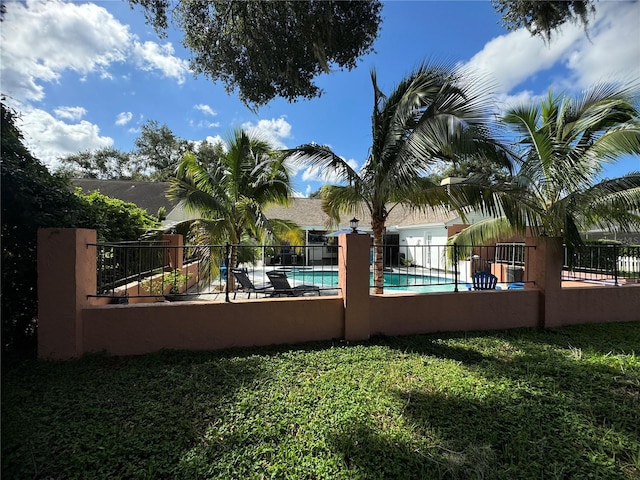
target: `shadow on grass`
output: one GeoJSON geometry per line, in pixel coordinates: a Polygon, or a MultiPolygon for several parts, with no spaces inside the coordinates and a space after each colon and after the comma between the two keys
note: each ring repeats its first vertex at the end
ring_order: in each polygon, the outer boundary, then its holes
{"type": "MultiPolygon", "coordinates": [[[[491,394],[479,397],[473,388],[441,395],[428,387],[396,393],[407,406],[405,412],[420,432],[436,430],[441,433],[452,451],[460,452],[465,457],[468,450],[475,452],[488,446],[495,454],[499,465],[513,467],[526,478],[580,478],[592,476],[603,478],[634,478],[640,471],[640,374],[634,352],[640,351],[640,324],[616,324],[534,332],[530,330],[379,339],[375,343],[403,351],[461,363],[469,374],[484,379],[491,387],[491,394]]],[[[512,478],[494,472],[493,477],[512,478]]]]}
{"type": "Polygon", "coordinates": [[[237,391],[248,388],[268,376],[259,357],[228,357],[223,354],[190,352],[163,352],[141,357],[120,358],[94,354],[74,362],[33,362],[2,377],[2,478],[174,478],[183,454],[203,437],[205,425],[214,420],[222,405],[233,402],[237,391]]]}
{"type": "Polygon", "coordinates": [[[495,455],[491,448],[481,443],[470,445],[462,451],[454,451],[446,448],[442,442],[434,438],[429,439],[428,444],[382,435],[380,431],[363,422],[354,424],[341,434],[332,435],[330,443],[335,452],[339,454],[353,478],[372,480],[450,479],[493,478],[496,472],[495,455]]]}

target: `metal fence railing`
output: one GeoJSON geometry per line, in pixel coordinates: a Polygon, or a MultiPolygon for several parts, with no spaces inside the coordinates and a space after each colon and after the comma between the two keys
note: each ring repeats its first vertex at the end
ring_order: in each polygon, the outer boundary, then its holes
{"type": "MultiPolygon", "coordinates": [[[[533,282],[524,266],[533,248],[522,243],[512,243],[482,246],[462,245],[437,245],[433,244],[423,245],[383,245],[384,283],[385,290],[404,290],[418,292],[457,291],[469,289],[473,282],[473,275],[478,272],[486,272],[494,274],[499,278],[499,288],[507,288],[533,282]]],[[[369,285],[374,286],[373,274],[369,285]]],[[[370,260],[373,262],[373,246],[370,260]]]]}
{"type": "MultiPolygon", "coordinates": [[[[97,281],[95,297],[108,297],[115,303],[126,303],[131,297],[143,297],[164,298],[175,300],[223,294],[227,299],[230,293],[234,295],[246,290],[229,271],[227,265],[237,265],[255,286],[270,282],[266,272],[277,270],[285,272],[292,288],[305,284],[314,284],[321,292],[330,292],[337,289],[338,245],[328,245],[220,245],[174,246],[164,242],[121,242],[89,245],[96,249],[97,265],[97,281]]],[[[266,294],[274,293],[267,290],[266,294]]]]}
{"type": "MultiPolygon", "coordinates": [[[[301,285],[313,285],[323,294],[338,293],[338,270],[339,246],[334,244],[292,245],[229,245],[172,246],[161,242],[125,242],[93,245],[97,254],[97,282],[95,296],[111,298],[115,302],[126,301],[126,297],[185,297],[215,295],[235,295],[246,290],[229,273],[227,265],[239,265],[254,285],[263,285],[269,283],[268,272],[272,270],[284,271],[292,288],[301,285]],[[182,262],[183,266],[179,271],[175,267],[182,262]]],[[[414,292],[465,291],[471,286],[474,273],[488,272],[498,276],[498,287],[504,289],[535,282],[526,266],[534,247],[519,243],[499,243],[485,246],[457,245],[401,245],[385,244],[382,248],[385,291],[410,291],[414,292]]],[[[616,285],[640,281],[640,246],[610,245],[592,245],[570,250],[565,248],[562,278],[566,280],[594,281],[616,285]]],[[[374,285],[374,248],[371,246],[370,259],[371,269],[370,286],[374,285]]],[[[268,289],[261,291],[267,295],[274,293],[268,289]]]]}
{"type": "Polygon", "coordinates": [[[563,280],[572,280],[619,284],[631,282],[636,283],[640,280],[640,246],[634,246],[615,244],[604,244],[602,245],[588,245],[572,248],[564,247],[563,280]]]}

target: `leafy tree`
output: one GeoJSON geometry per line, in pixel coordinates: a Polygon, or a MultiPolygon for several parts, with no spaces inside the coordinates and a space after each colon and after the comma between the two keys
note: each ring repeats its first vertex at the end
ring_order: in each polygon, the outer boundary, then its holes
{"type": "Polygon", "coordinates": [[[144,210],[131,203],[109,197],[98,192],[93,192],[87,195],[83,194],[80,189],[76,189],[76,194],[80,200],[84,211],[81,223],[97,230],[98,241],[118,242],[138,239],[147,231],[159,226],[157,221],[144,210]]]}
{"type": "Polygon", "coordinates": [[[215,168],[220,162],[221,157],[225,156],[225,145],[221,142],[212,143],[205,140],[198,145],[195,153],[198,163],[202,165],[206,169],[215,168]]]}
{"type": "Polygon", "coordinates": [[[60,159],[63,165],[58,169],[56,173],[72,178],[111,179],[132,179],[139,180],[143,178],[133,164],[129,154],[110,147],[106,147],[93,151],[85,151],[69,155],[60,159]]]}
{"type": "MultiPolygon", "coordinates": [[[[274,238],[302,241],[299,229],[290,222],[267,218],[263,209],[270,204],[286,204],[291,194],[290,176],[279,155],[275,155],[270,144],[241,130],[237,130],[227,139],[227,149],[224,155],[220,156],[217,164],[204,167],[191,152],[185,155],[174,178],[168,195],[191,211],[197,212],[201,219],[195,224],[195,243],[208,244],[228,242],[235,245],[251,237],[263,244],[274,238]]],[[[231,268],[237,265],[237,251],[234,247],[231,256],[231,268]]]]}
{"type": "Polygon", "coordinates": [[[534,36],[541,36],[547,42],[551,40],[551,34],[567,22],[580,23],[587,29],[589,21],[589,16],[595,13],[594,0],[577,0],[555,1],[529,0],[491,0],[494,7],[502,16],[503,26],[512,31],[524,27],[534,36]]]}
{"type": "Polygon", "coordinates": [[[292,161],[309,164],[313,167],[334,172],[346,185],[322,187],[323,207],[332,219],[338,220],[341,212],[357,214],[362,204],[370,214],[374,240],[374,283],[376,293],[383,293],[383,237],[387,216],[399,203],[418,210],[455,207],[462,209],[482,192],[461,185],[442,187],[429,177],[430,169],[440,162],[467,156],[488,156],[508,167],[508,159],[491,139],[487,121],[488,97],[481,81],[468,72],[459,71],[447,65],[423,64],[403,79],[388,96],[378,88],[375,72],[372,72],[374,103],[372,118],[372,144],[367,160],[360,171],[356,171],[346,162],[327,147],[314,144],[303,145],[287,152],[292,161]]]}
{"type": "Polygon", "coordinates": [[[329,72],[333,65],[351,70],[359,57],[371,51],[379,29],[381,4],[379,0],[349,1],[292,0],[288,1],[180,0],[173,10],[171,0],[128,0],[144,8],[147,20],[161,34],[168,28],[168,15],[172,12],[178,26],[184,33],[183,44],[192,51],[191,68],[196,73],[202,73],[211,80],[223,82],[229,93],[238,88],[241,100],[248,105],[262,106],[278,95],[291,101],[299,97],[310,98],[320,95],[321,91],[313,81],[318,74],[329,72]]]}
{"type": "Polygon", "coordinates": [[[132,153],[138,165],[139,170],[152,181],[166,181],[175,173],[175,169],[183,155],[188,151],[193,149],[193,145],[189,142],[176,136],[166,125],[160,125],[157,121],[151,120],[141,127],[141,136],[135,140],[136,150],[132,153]]]}
{"type": "Polygon", "coordinates": [[[528,224],[535,234],[562,237],[569,246],[582,245],[580,232],[596,226],[606,229],[616,227],[626,231],[640,227],[640,172],[632,172],[619,178],[599,180],[604,164],[613,161],[625,154],[640,155],[640,115],[635,100],[638,94],[631,89],[599,84],[578,97],[554,96],[551,91],[547,98],[539,103],[512,108],[501,120],[517,134],[518,169],[507,187],[512,198],[509,209],[503,211],[500,217],[477,223],[461,232],[455,240],[463,244],[480,243],[487,240],[523,232],[528,224]]]}

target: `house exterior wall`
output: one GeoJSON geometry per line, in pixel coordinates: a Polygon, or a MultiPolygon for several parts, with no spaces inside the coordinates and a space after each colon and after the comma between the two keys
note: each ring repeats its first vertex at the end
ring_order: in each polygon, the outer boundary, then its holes
{"type": "Polygon", "coordinates": [[[427,268],[437,268],[443,261],[441,257],[442,249],[441,247],[447,243],[447,231],[445,225],[430,225],[428,226],[402,229],[398,231],[399,237],[400,253],[406,255],[407,260],[412,262],[413,264],[427,268]]]}

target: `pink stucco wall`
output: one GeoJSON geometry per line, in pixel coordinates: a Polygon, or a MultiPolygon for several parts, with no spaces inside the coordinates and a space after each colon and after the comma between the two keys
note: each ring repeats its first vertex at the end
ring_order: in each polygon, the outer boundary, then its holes
{"type": "Polygon", "coordinates": [[[95,232],[81,229],[46,229],[39,232],[38,256],[39,322],[38,357],[60,359],[77,357],[87,352],[105,351],[117,355],[136,355],[167,349],[207,350],[234,347],[295,343],[334,339],[363,340],[372,335],[404,335],[448,331],[479,330],[640,320],[640,285],[562,289],[560,282],[560,251],[556,239],[531,239],[535,249],[527,266],[529,279],[535,281],[524,290],[417,294],[370,295],[368,291],[369,253],[368,238],[356,235],[341,235],[339,263],[341,296],[243,300],[230,303],[187,302],[117,305],[94,305],[88,296],[96,292],[96,265],[95,248],[87,246],[95,241],[95,232]]]}
{"type": "Polygon", "coordinates": [[[561,291],[558,306],[555,313],[558,324],[563,325],[596,323],[640,321],[640,285],[626,285],[618,287],[612,286],[603,287],[565,288],[561,291]]]}
{"type": "Polygon", "coordinates": [[[344,313],[341,297],[301,297],[290,299],[245,300],[233,303],[181,302],[129,305],[113,305],[90,307],[83,310],[84,351],[105,351],[117,355],[129,355],[149,353],[165,348],[171,349],[209,350],[233,347],[298,343],[308,341],[338,339],[344,337],[344,313]]]}
{"type": "Polygon", "coordinates": [[[371,335],[380,334],[390,336],[429,333],[435,332],[498,329],[525,327],[535,327],[538,321],[539,295],[537,290],[515,290],[511,291],[488,291],[439,293],[411,295],[371,296],[371,335]]]}

